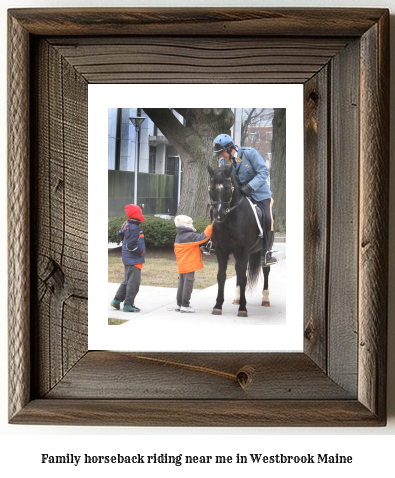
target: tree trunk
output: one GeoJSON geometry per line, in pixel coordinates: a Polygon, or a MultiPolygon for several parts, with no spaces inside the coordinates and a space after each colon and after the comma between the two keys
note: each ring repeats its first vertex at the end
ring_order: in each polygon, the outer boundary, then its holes
{"type": "Polygon", "coordinates": [[[148,109],[143,108],[145,112],[167,138],[180,155],[182,166],[182,182],[180,202],[177,212],[194,218],[202,218],[207,217],[209,209],[208,178],[207,163],[214,167],[218,167],[218,158],[213,159],[213,140],[219,133],[229,133],[234,121],[234,116],[231,109],[212,109],[194,108],[176,109],[176,111],[184,116],[187,124],[182,125],[169,109],[152,108],[148,109]]]}
{"type": "Polygon", "coordinates": [[[275,213],[275,229],[279,232],[286,232],[286,109],[282,108],[277,108],[274,110],[273,125],[272,156],[271,171],[271,189],[273,194],[275,213]]]}

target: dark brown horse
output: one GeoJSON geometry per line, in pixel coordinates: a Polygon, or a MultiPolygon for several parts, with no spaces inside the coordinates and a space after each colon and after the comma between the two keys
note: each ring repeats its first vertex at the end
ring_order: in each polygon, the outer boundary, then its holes
{"type": "MultiPolygon", "coordinates": [[[[213,170],[208,164],[208,171],[210,175],[210,184],[209,189],[214,219],[213,240],[214,238],[218,265],[218,294],[212,314],[221,315],[224,298],[224,289],[228,257],[233,253],[236,263],[237,285],[235,303],[239,303],[238,316],[247,317],[245,292],[247,284],[252,287],[258,282],[261,267],[262,241],[257,241],[259,230],[252,207],[240,190],[236,179],[232,173],[233,166],[222,166],[213,170]]],[[[270,267],[263,267],[264,285],[262,305],[269,306],[268,287],[268,282],[270,267]]]]}

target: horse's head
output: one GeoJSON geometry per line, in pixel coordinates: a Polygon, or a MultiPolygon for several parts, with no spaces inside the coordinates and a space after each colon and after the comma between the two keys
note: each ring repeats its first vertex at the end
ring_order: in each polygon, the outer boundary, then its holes
{"type": "Polygon", "coordinates": [[[229,210],[234,188],[232,184],[231,177],[233,166],[222,166],[213,170],[209,164],[207,168],[210,175],[210,181],[209,190],[211,202],[213,206],[213,217],[220,223],[225,221],[226,215],[229,210]]]}

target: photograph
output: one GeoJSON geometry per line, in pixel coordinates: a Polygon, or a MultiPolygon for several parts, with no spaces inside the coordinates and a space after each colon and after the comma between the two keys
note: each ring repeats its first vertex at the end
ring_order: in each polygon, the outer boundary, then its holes
{"type": "MultiPolygon", "coordinates": [[[[98,250],[98,233],[89,251],[89,263],[96,272],[89,273],[89,288],[97,291],[108,280],[107,304],[103,303],[104,296],[100,293],[92,305],[93,310],[89,317],[89,347],[93,349],[124,349],[126,342],[130,350],[265,350],[302,350],[302,333],[303,263],[297,252],[303,248],[303,171],[299,166],[302,160],[302,90],[299,85],[253,85],[247,95],[240,86],[232,87],[235,102],[252,103],[257,97],[282,107],[189,108],[191,88],[180,84],[176,97],[180,108],[104,108],[127,98],[146,98],[150,104],[162,106],[172,97],[173,85],[162,85],[154,89],[137,85],[112,88],[108,85],[89,85],[89,115],[98,127],[92,127],[89,175],[98,179],[89,183],[89,217],[94,217],[96,232],[99,221],[108,221],[108,266],[105,272],[96,263],[102,263],[103,249],[98,250]],[[108,215],[99,219],[96,211],[104,205],[103,191],[108,187],[108,215]],[[99,137],[103,131],[99,121],[109,125],[106,138],[99,137]],[[103,155],[103,139],[107,139],[108,160],[103,155]],[[108,184],[102,183],[104,170],[108,175],[108,184]],[[287,150],[292,151],[291,160],[287,164],[287,150]],[[293,181],[288,186],[286,177],[292,177],[293,181]],[[292,314],[286,312],[292,302],[292,314]],[[104,327],[104,323],[121,327],[104,327]],[[287,204],[287,195],[293,199],[287,204]],[[292,246],[287,249],[289,237],[292,246]]],[[[208,104],[218,102],[218,92],[230,92],[229,85],[196,85],[193,91],[208,104]]]]}
{"type": "MultiPolygon", "coordinates": [[[[141,281],[141,272],[135,280],[127,271],[129,265],[144,269],[141,298],[149,304],[149,296],[156,296],[165,288],[178,287],[177,297],[171,308],[182,313],[198,313],[190,318],[196,321],[199,313],[190,304],[196,274],[196,289],[204,289],[217,283],[217,273],[225,274],[229,259],[236,271],[230,271],[230,276],[234,277],[239,266],[242,274],[247,277],[247,264],[252,263],[253,253],[257,253],[256,279],[250,274],[247,281],[254,284],[265,271],[261,305],[270,307],[268,279],[271,265],[278,265],[280,259],[272,251],[277,227],[282,231],[276,234],[280,238],[284,268],[281,277],[284,282],[278,284],[283,296],[279,306],[262,317],[269,323],[269,318],[276,319],[273,325],[280,325],[285,319],[285,204],[273,205],[273,181],[272,154],[273,116],[280,117],[275,135],[279,142],[276,149],[284,154],[273,164],[284,162],[284,166],[277,169],[279,196],[285,201],[285,146],[286,118],[286,110],[277,111],[273,108],[225,109],[184,109],[179,113],[174,109],[154,109],[148,110],[120,108],[109,110],[109,240],[110,247],[109,272],[112,292],[125,266],[125,278],[110,303],[113,308],[125,312],[141,312],[134,303],[141,281]],[[215,247],[221,234],[223,243],[220,270],[215,247]],[[206,132],[213,119],[221,124],[210,132],[206,132]],[[208,277],[203,276],[203,259],[207,259],[208,277]],[[221,178],[214,174],[214,167],[224,169],[221,178]],[[151,293],[144,291],[144,286],[157,286],[151,293]],[[184,166],[175,145],[183,151],[184,166]],[[207,188],[207,176],[213,184],[212,191],[207,188]],[[282,208],[284,212],[281,218],[274,211],[282,208]],[[216,221],[218,226],[216,241],[213,228],[216,221]],[[178,123],[172,124],[170,115],[176,116],[178,123]],[[172,143],[163,134],[161,130],[167,130],[172,143]],[[159,128],[147,114],[162,124],[159,128]],[[139,174],[134,182],[137,161],[139,174]],[[227,124],[223,125],[225,115],[229,116],[227,124]],[[240,130],[231,132],[236,123],[240,130]],[[196,119],[201,119],[202,125],[196,125],[196,119]],[[136,138],[129,138],[134,129],[136,138]],[[202,223],[196,231],[197,221],[202,223]],[[131,122],[136,127],[127,128],[131,122]],[[215,131],[227,131],[217,135],[215,131]],[[140,226],[135,232],[133,226],[140,226]],[[208,143],[208,151],[203,147],[208,143]]],[[[139,320],[140,316],[129,314],[116,315],[109,309],[109,325],[116,325],[118,321],[139,320]]],[[[249,317],[244,303],[237,316],[249,317]]],[[[165,320],[164,310],[155,307],[160,320],[165,320]]],[[[237,292],[233,304],[240,302],[240,286],[236,285],[237,292]]],[[[211,314],[222,315],[222,302],[211,314]]],[[[253,323],[258,324],[258,309],[253,323]]],[[[244,298],[247,283],[242,285],[244,298]]],[[[203,296],[195,297],[202,304],[203,296]]],[[[171,290],[163,291],[168,297],[171,290]]]]}

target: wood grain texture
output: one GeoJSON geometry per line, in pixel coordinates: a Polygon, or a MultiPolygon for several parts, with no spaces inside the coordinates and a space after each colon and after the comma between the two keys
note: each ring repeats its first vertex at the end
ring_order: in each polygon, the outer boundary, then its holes
{"type": "Polygon", "coordinates": [[[359,41],[352,42],[333,59],[331,70],[331,129],[329,133],[331,142],[330,165],[330,205],[329,232],[330,250],[328,268],[328,372],[338,384],[353,393],[357,394],[357,366],[358,274],[356,273],[358,265],[358,245],[359,195],[358,173],[359,151],[359,41]]]}
{"type": "Polygon", "coordinates": [[[32,400],[10,423],[58,425],[107,426],[166,426],[170,424],[180,427],[194,426],[205,427],[261,427],[265,426],[288,427],[305,427],[314,426],[331,427],[335,426],[340,427],[381,426],[385,424],[383,420],[379,420],[356,400],[281,400],[277,401],[269,400],[247,401],[237,400],[89,400],[32,400]]]}
{"type": "Polygon", "coordinates": [[[374,25],[383,13],[384,9],[316,8],[202,8],[94,8],[77,8],[49,9],[13,9],[9,12],[27,29],[34,35],[63,35],[67,36],[80,35],[129,35],[138,36],[163,35],[172,36],[195,35],[199,37],[212,36],[241,36],[246,35],[254,37],[271,36],[322,36],[335,37],[347,34],[358,37],[374,25]]]}
{"type": "Polygon", "coordinates": [[[327,294],[328,282],[328,240],[329,230],[328,226],[330,193],[329,188],[329,178],[330,170],[329,166],[330,142],[328,121],[330,108],[329,75],[330,66],[326,66],[304,85],[304,155],[305,159],[304,166],[304,296],[304,350],[323,370],[327,370],[327,318],[328,298],[327,294]]]}
{"type": "Polygon", "coordinates": [[[90,37],[70,39],[65,43],[64,39],[53,38],[49,41],[69,63],[90,83],[166,83],[171,82],[190,83],[226,83],[230,82],[245,83],[255,82],[272,83],[304,83],[326,64],[343,48],[352,40],[345,38],[336,39],[329,42],[325,39],[317,38],[309,42],[303,39],[298,40],[263,38],[258,43],[252,38],[247,38],[230,36],[226,38],[198,38],[192,37],[182,38],[172,37],[158,38],[120,37],[116,39],[90,37]]]}
{"type": "Polygon", "coordinates": [[[297,353],[293,354],[270,353],[260,354],[193,353],[189,354],[181,353],[132,353],[98,352],[90,351],[84,356],[56,387],[46,394],[46,398],[109,399],[152,399],[232,399],[255,400],[282,399],[280,400],[329,398],[336,399],[350,399],[355,397],[336,384],[304,354],[297,353]],[[237,379],[238,371],[249,370],[250,384],[248,388],[241,387],[237,379]]]}
{"type": "Polygon", "coordinates": [[[37,141],[34,153],[35,163],[35,179],[34,200],[36,217],[40,218],[35,227],[36,240],[33,255],[37,269],[36,312],[35,336],[37,345],[34,352],[36,376],[34,393],[40,395],[52,388],[87,350],[87,297],[88,279],[87,268],[88,214],[87,207],[88,193],[87,102],[87,85],[85,80],[43,39],[35,45],[36,59],[34,65],[37,95],[33,110],[36,114],[33,131],[37,141]]]}
{"type": "Polygon", "coordinates": [[[15,285],[15,298],[31,295],[31,315],[14,300],[10,302],[10,391],[10,423],[31,423],[91,425],[314,426],[377,426],[385,424],[385,391],[387,288],[386,252],[388,244],[388,11],[381,9],[99,9],[24,9],[10,11],[9,170],[11,222],[20,202],[29,198],[32,222],[30,268],[21,243],[13,244],[10,262],[10,284],[15,285]],[[305,82],[305,136],[308,192],[306,210],[306,250],[314,257],[307,259],[307,292],[311,292],[305,311],[305,349],[303,354],[154,354],[144,358],[131,354],[87,351],[87,194],[87,83],[129,81],[133,63],[139,82],[222,82],[212,65],[224,57],[236,63],[235,74],[226,79],[230,83],[305,82]],[[343,241],[352,248],[351,259],[341,250],[349,270],[343,272],[334,255],[343,241]],[[345,220],[340,195],[344,191],[348,215],[345,220]],[[12,121],[18,114],[22,120],[13,125],[12,121]],[[237,374],[247,366],[248,374],[237,374]],[[340,284],[334,283],[339,271],[340,284]]]}
{"type": "Polygon", "coordinates": [[[386,380],[386,329],[388,310],[388,252],[389,218],[388,210],[389,196],[389,48],[388,40],[389,32],[389,15],[387,14],[361,38],[361,113],[361,122],[360,143],[361,157],[359,170],[361,186],[359,237],[359,354],[359,400],[369,409],[380,417],[385,415],[386,404],[385,400],[386,380]]]}
{"type": "Polygon", "coordinates": [[[17,22],[13,18],[9,18],[8,27],[9,31],[8,53],[9,57],[8,70],[8,129],[9,133],[8,154],[8,236],[9,240],[8,273],[8,296],[9,300],[8,317],[9,343],[8,349],[9,365],[9,416],[11,417],[28,403],[30,396],[30,285],[30,233],[29,222],[30,212],[29,123],[29,70],[27,66],[29,62],[29,36],[27,31],[17,22]],[[24,227],[20,227],[23,220],[24,227]]]}

